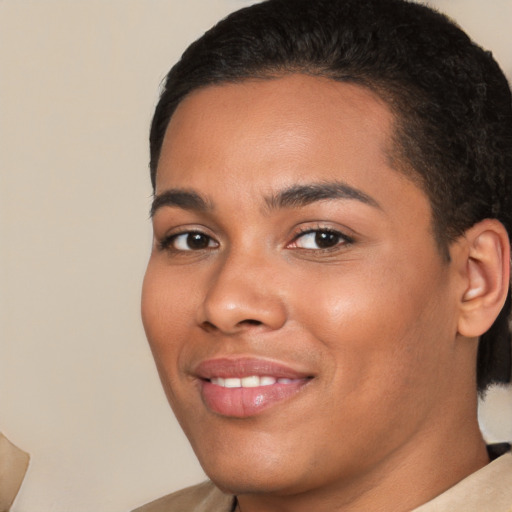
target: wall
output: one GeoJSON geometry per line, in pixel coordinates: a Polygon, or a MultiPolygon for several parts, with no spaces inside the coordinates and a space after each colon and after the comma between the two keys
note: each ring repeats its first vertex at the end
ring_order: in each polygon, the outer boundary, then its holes
{"type": "MultiPolygon", "coordinates": [[[[14,512],[110,512],[128,509],[204,477],[168,407],[160,387],[139,319],[140,285],[148,255],[151,233],[148,215],[151,194],[147,169],[147,130],[161,78],[187,45],[224,14],[250,2],[231,0],[0,0],[0,430],[32,455],[31,466],[14,512]]],[[[478,0],[446,0],[432,3],[450,12],[476,39],[493,50],[505,69],[512,71],[511,35],[512,0],[494,0],[485,4],[478,0]]],[[[510,392],[501,392],[489,401],[483,423],[491,438],[511,437],[510,392]]]]}

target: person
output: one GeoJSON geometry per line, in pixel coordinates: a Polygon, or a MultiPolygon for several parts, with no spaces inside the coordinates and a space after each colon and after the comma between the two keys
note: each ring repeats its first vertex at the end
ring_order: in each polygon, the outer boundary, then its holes
{"type": "Polygon", "coordinates": [[[477,396],[491,384],[510,381],[510,236],[512,225],[512,117],[510,88],[496,61],[445,16],[419,4],[402,0],[268,0],[232,13],[190,46],[167,76],[152,122],[150,137],[154,243],[143,286],[142,320],[168,400],[210,481],[154,501],[137,511],[285,512],[324,511],[510,512],[512,508],[512,456],[508,445],[486,447],[477,423],[477,396]]]}
{"type": "Polygon", "coordinates": [[[12,443],[0,432],[0,512],[8,512],[12,505],[20,489],[29,465],[29,455],[12,443]]]}

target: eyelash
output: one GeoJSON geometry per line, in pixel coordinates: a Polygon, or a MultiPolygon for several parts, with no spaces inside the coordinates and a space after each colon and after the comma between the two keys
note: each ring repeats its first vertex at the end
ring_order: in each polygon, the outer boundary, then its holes
{"type": "Polygon", "coordinates": [[[208,239],[208,245],[211,241],[215,241],[212,237],[199,230],[188,230],[176,233],[166,236],[158,242],[158,246],[159,250],[163,251],[167,251],[175,253],[196,252],[201,249],[192,249],[186,250],[173,247],[174,242],[181,236],[199,235],[208,239]]]}
{"type": "MultiPolygon", "coordinates": [[[[210,245],[213,241],[217,248],[219,244],[212,237],[199,230],[187,230],[166,236],[158,242],[158,249],[161,251],[166,251],[174,253],[192,253],[211,249],[210,245]],[[195,234],[204,237],[208,240],[208,246],[203,248],[193,249],[179,249],[172,246],[178,238],[186,235],[187,237],[195,234]]],[[[335,244],[329,247],[308,248],[295,246],[295,249],[300,249],[305,251],[318,252],[326,252],[335,250],[342,246],[350,245],[354,243],[354,239],[337,230],[327,227],[318,226],[314,228],[300,228],[298,233],[294,236],[291,242],[286,246],[288,248],[302,238],[314,234],[317,236],[321,233],[339,238],[335,244]]]]}
{"type": "Polygon", "coordinates": [[[307,235],[313,234],[317,235],[321,233],[333,236],[338,238],[338,242],[330,247],[312,249],[310,248],[298,247],[298,249],[314,252],[324,252],[337,250],[342,246],[350,245],[354,243],[354,239],[340,231],[329,227],[317,226],[314,228],[300,228],[298,234],[293,239],[291,243],[293,244],[307,235]]]}

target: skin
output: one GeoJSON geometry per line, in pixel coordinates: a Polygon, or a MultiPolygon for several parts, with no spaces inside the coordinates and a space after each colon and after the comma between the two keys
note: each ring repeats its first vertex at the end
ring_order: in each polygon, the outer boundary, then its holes
{"type": "Polygon", "coordinates": [[[365,88],[302,75],[291,75],[280,78],[208,87],[192,93],[179,106],[168,127],[157,172],[157,198],[172,189],[192,191],[205,199],[207,210],[157,202],[153,217],[155,240],[143,287],[142,309],[145,328],[168,399],[207,474],[220,488],[237,495],[241,511],[407,511],[429,500],[488,462],[476,418],[475,368],[477,340],[458,334],[461,298],[468,284],[463,270],[468,248],[462,242],[451,247],[451,262],[444,260],[433,237],[430,206],[424,192],[391,165],[389,141],[393,132],[393,117],[386,105],[365,88]],[[283,363],[312,377],[300,392],[252,416],[237,419],[214,412],[204,402],[194,370],[200,362],[217,357],[255,357],[283,363]],[[366,199],[339,197],[279,206],[269,200],[292,186],[341,182],[361,192],[366,199]],[[315,233],[328,229],[342,234],[331,236],[332,247],[321,249],[315,242],[315,233]],[[186,231],[203,232],[204,248],[188,251],[186,231]]]}

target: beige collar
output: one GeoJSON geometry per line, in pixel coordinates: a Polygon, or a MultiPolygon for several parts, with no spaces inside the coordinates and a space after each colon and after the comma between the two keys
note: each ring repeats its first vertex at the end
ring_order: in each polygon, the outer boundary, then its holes
{"type": "Polygon", "coordinates": [[[436,498],[417,508],[412,512],[512,512],[512,453],[509,452],[496,459],[478,471],[472,474],[436,498]]]}

